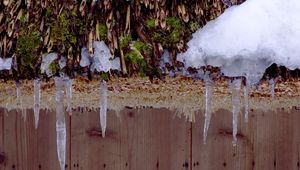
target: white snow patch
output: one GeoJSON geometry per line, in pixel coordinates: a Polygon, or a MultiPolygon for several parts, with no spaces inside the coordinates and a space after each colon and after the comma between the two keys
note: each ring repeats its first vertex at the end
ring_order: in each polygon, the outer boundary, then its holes
{"type": "Polygon", "coordinates": [[[285,1],[277,0],[249,0],[238,6],[233,6],[229,8],[220,16],[216,19],[210,22],[203,28],[194,33],[192,40],[188,43],[189,49],[185,52],[177,55],[178,60],[184,62],[186,67],[194,67],[198,68],[205,65],[222,66],[224,75],[233,76],[243,76],[248,73],[250,77],[255,81],[261,78],[263,71],[272,63],[283,65],[291,69],[300,68],[300,0],[289,0],[285,1]]]}
{"type": "Polygon", "coordinates": [[[0,56],[0,71],[3,70],[10,70],[11,68],[12,62],[12,58],[10,58],[2,59],[0,56]]]}

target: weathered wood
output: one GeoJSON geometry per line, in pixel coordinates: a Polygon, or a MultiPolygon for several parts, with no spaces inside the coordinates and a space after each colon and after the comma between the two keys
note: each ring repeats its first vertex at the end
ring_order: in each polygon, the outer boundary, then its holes
{"type": "Polygon", "coordinates": [[[255,169],[259,170],[264,169],[299,169],[299,148],[300,140],[299,136],[300,132],[300,125],[298,122],[300,119],[299,111],[294,111],[290,113],[284,112],[279,110],[278,113],[257,111],[250,113],[249,122],[248,124],[245,123],[240,115],[238,133],[238,144],[236,147],[232,147],[231,143],[232,139],[232,121],[230,112],[222,110],[213,115],[208,135],[208,140],[205,146],[202,141],[203,137],[203,124],[204,120],[202,115],[198,115],[196,122],[193,126],[193,133],[192,156],[194,169],[204,169],[208,170],[221,169],[235,170],[246,169],[255,169]]]}
{"type": "MultiPolygon", "coordinates": [[[[50,170],[59,169],[59,165],[57,157],[56,146],[55,118],[55,114],[52,113],[46,114],[43,111],[40,115],[40,120],[38,129],[36,130],[34,126],[34,118],[32,110],[27,110],[27,116],[26,121],[23,120],[20,111],[13,110],[8,113],[7,117],[3,111],[0,114],[4,121],[1,128],[4,129],[2,134],[3,138],[2,142],[3,150],[7,157],[6,163],[2,166],[3,170],[20,169],[25,170],[48,169],[50,170]]],[[[66,123],[68,122],[68,118],[66,118],[66,123]]],[[[69,159],[67,154],[67,163],[69,159]]]]}
{"type": "Polygon", "coordinates": [[[71,141],[72,169],[110,169],[114,170],[119,169],[170,169],[174,170],[179,169],[188,169],[190,148],[189,141],[190,137],[189,128],[190,123],[186,123],[183,119],[176,118],[172,112],[164,109],[143,109],[138,111],[127,109],[120,113],[118,118],[113,112],[108,112],[108,124],[106,138],[102,138],[99,129],[99,115],[95,112],[86,114],[74,113],[72,117],[72,139],[71,141]]]}

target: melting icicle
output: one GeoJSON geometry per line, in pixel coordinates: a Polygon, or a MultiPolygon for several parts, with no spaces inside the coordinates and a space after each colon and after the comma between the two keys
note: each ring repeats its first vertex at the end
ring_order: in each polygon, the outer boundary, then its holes
{"type": "Polygon", "coordinates": [[[249,96],[250,84],[247,76],[246,79],[246,83],[245,81],[246,86],[244,88],[244,101],[245,109],[244,120],[247,124],[248,120],[249,110],[249,96]]]}
{"type": "Polygon", "coordinates": [[[231,82],[232,94],[232,101],[233,105],[232,109],[233,123],[233,140],[232,142],[233,146],[236,146],[237,142],[237,136],[236,138],[237,133],[238,115],[240,111],[240,93],[241,81],[240,79],[236,79],[231,82]]]}
{"type": "Polygon", "coordinates": [[[269,82],[269,87],[272,98],[276,97],[275,96],[275,83],[276,83],[274,79],[270,79],[269,82]]]}
{"type": "Polygon", "coordinates": [[[17,107],[19,107],[21,109],[22,117],[24,120],[25,122],[26,118],[26,109],[23,108],[23,102],[21,98],[22,94],[21,93],[21,84],[18,80],[16,83],[16,92],[17,100],[16,98],[17,103],[17,107]]]}
{"type": "Polygon", "coordinates": [[[67,107],[66,111],[70,114],[68,115],[72,115],[72,83],[73,83],[72,79],[68,78],[65,78],[64,83],[66,93],[67,107]]]}
{"type": "Polygon", "coordinates": [[[211,110],[212,96],[213,84],[212,80],[208,77],[206,78],[205,79],[205,121],[204,125],[203,138],[204,144],[206,144],[207,136],[210,123],[211,115],[211,110]]]}
{"type": "Polygon", "coordinates": [[[40,104],[41,93],[40,86],[41,88],[41,83],[39,79],[35,79],[37,80],[34,80],[34,113],[35,123],[35,127],[37,130],[39,120],[40,104]]]}
{"type": "Polygon", "coordinates": [[[65,165],[66,147],[66,127],[64,113],[64,108],[63,104],[64,100],[64,85],[63,78],[57,77],[59,78],[55,78],[56,94],[56,123],[57,143],[57,152],[61,170],[63,170],[65,169],[65,165]]]}
{"type": "Polygon", "coordinates": [[[102,137],[105,137],[106,127],[107,111],[107,98],[108,94],[107,93],[108,89],[107,84],[105,80],[102,80],[100,84],[100,96],[101,100],[100,107],[100,122],[102,133],[102,137]]]}

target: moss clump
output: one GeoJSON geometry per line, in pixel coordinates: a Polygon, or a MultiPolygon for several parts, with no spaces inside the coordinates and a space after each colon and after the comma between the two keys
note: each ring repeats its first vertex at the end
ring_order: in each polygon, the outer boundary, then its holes
{"type": "MultiPolygon", "coordinates": [[[[68,48],[71,46],[76,44],[77,40],[77,38],[75,34],[69,28],[71,21],[71,17],[73,17],[66,12],[67,11],[62,11],[57,20],[52,20],[52,21],[49,26],[51,27],[51,38],[54,44],[58,45],[62,45],[67,48],[68,48]]],[[[70,14],[72,14],[71,12],[70,14]]]]}
{"type": "Polygon", "coordinates": [[[101,23],[100,23],[98,28],[99,34],[101,40],[106,40],[107,38],[107,29],[105,24],[101,23]]]}
{"type": "Polygon", "coordinates": [[[100,75],[101,79],[107,81],[109,80],[109,73],[107,72],[102,72],[100,75]]]}
{"type": "Polygon", "coordinates": [[[34,31],[30,32],[31,31],[27,30],[23,32],[22,32],[20,37],[17,40],[17,42],[16,53],[22,66],[28,67],[28,66],[33,69],[35,64],[36,63],[39,56],[39,55],[35,53],[35,52],[38,47],[40,43],[40,34],[38,31],[34,31]]]}
{"type": "Polygon", "coordinates": [[[151,19],[147,19],[146,22],[146,26],[150,29],[156,28],[155,27],[155,19],[153,18],[149,18],[151,19]]]}
{"type": "Polygon", "coordinates": [[[189,27],[191,31],[191,32],[195,32],[196,31],[200,28],[200,24],[197,22],[191,22],[189,23],[189,27]]]}
{"type": "Polygon", "coordinates": [[[142,42],[140,41],[136,41],[131,49],[126,53],[125,58],[125,62],[130,66],[131,70],[131,72],[139,72],[137,73],[141,76],[145,76],[148,70],[148,65],[144,56],[142,55],[149,55],[152,53],[152,49],[150,45],[142,42]]]}
{"type": "Polygon", "coordinates": [[[52,61],[54,62],[50,63],[49,68],[52,74],[53,75],[57,75],[59,73],[60,67],[58,62],[56,61],[52,61]]]}
{"type": "Polygon", "coordinates": [[[127,34],[125,35],[120,37],[119,41],[119,45],[121,49],[125,49],[123,48],[129,47],[129,45],[132,40],[132,39],[131,35],[127,34]]]}

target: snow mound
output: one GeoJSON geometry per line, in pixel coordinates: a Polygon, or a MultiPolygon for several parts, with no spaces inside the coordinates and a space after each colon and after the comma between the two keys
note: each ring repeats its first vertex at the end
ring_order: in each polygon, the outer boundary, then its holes
{"type": "Polygon", "coordinates": [[[186,67],[194,67],[198,68],[202,66],[209,65],[221,67],[224,74],[230,76],[242,76],[247,75],[251,77],[261,77],[262,73],[270,64],[275,63],[286,66],[290,69],[300,68],[300,0],[288,0],[284,1],[278,0],[249,0],[238,6],[233,6],[229,8],[220,16],[216,19],[210,22],[204,27],[193,34],[193,38],[188,43],[189,49],[184,53],[179,53],[176,60],[184,62],[186,67]]]}

